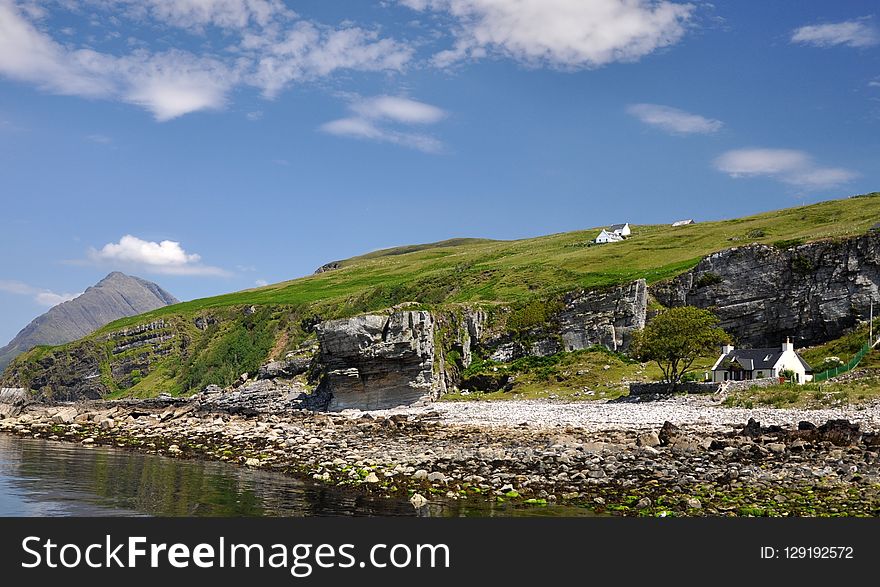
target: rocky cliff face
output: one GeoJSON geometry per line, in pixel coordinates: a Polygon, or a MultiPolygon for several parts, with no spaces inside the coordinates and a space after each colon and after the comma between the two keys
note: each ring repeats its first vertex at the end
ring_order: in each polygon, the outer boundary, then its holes
{"type": "Polygon", "coordinates": [[[665,306],[691,305],[712,310],[721,320],[721,326],[743,346],[775,346],[789,336],[801,346],[815,344],[839,337],[861,320],[868,320],[870,300],[880,300],[880,232],[851,239],[811,243],[782,250],[772,246],[756,245],[733,248],[706,257],[692,270],[666,283],[651,286],[651,294],[665,306]]]}
{"type": "Polygon", "coordinates": [[[538,325],[525,332],[504,331],[500,332],[491,332],[485,329],[485,314],[472,314],[468,315],[466,335],[461,338],[462,352],[467,368],[474,348],[480,346],[491,360],[509,362],[525,356],[549,356],[559,352],[580,350],[599,345],[615,351],[624,351],[629,347],[633,332],[645,326],[648,295],[646,280],[640,279],[625,285],[591,290],[580,290],[564,295],[562,307],[548,318],[546,323],[538,325]]]}
{"type": "Polygon", "coordinates": [[[632,332],[644,327],[648,300],[647,285],[644,278],[622,286],[598,290],[575,292],[565,297],[565,309],[559,315],[561,339],[565,350],[570,351],[588,348],[593,345],[601,345],[615,351],[627,349],[630,345],[632,332]]]}
{"type": "Polygon", "coordinates": [[[383,409],[416,402],[429,397],[435,392],[437,385],[434,373],[434,318],[427,311],[404,311],[386,315],[367,315],[321,323],[317,328],[320,348],[319,358],[324,377],[316,394],[325,399],[328,410],[339,410],[348,408],[369,409],[383,409]]]}
{"type": "Polygon", "coordinates": [[[18,355],[40,345],[59,345],[84,337],[112,321],[125,317],[133,316],[179,302],[173,296],[152,282],[114,272],[73,300],[57,305],[25,327],[8,345],[0,349],[0,372],[18,355]]]}

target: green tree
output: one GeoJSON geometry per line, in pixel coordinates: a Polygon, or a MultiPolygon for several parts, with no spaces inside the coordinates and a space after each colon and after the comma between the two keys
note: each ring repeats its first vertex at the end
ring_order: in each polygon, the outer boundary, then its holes
{"type": "Polygon", "coordinates": [[[666,381],[673,385],[681,382],[682,378],[692,367],[694,361],[700,357],[716,352],[718,347],[729,340],[728,335],[717,325],[719,321],[715,315],[708,311],[689,306],[667,309],[651,320],[644,329],[635,333],[632,348],[636,356],[642,360],[656,362],[663,372],[666,381]]]}

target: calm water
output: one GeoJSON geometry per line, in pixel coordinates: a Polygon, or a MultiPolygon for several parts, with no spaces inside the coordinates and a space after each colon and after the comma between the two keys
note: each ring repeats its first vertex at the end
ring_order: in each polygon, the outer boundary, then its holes
{"type": "Polygon", "coordinates": [[[408,501],[374,498],[352,491],[326,487],[276,473],[248,469],[225,463],[179,460],[103,447],[86,448],[81,445],[0,435],[0,516],[308,516],[331,515],[434,516],[519,516],[542,515],[558,516],[591,515],[589,511],[576,508],[499,505],[469,500],[435,500],[417,512],[408,501]]]}

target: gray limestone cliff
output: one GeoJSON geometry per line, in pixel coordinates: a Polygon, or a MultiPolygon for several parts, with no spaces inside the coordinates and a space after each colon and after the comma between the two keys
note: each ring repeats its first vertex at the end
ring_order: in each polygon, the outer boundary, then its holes
{"type": "Polygon", "coordinates": [[[775,346],[789,336],[800,346],[816,344],[839,337],[869,316],[871,299],[880,300],[880,234],[875,232],[856,238],[816,242],[784,249],[763,245],[753,245],[733,248],[705,257],[694,269],[671,280],[651,287],[651,294],[666,307],[688,305],[712,310],[720,319],[722,327],[743,346],[775,346]]]}
{"type": "Polygon", "coordinates": [[[593,345],[600,345],[615,351],[627,349],[630,345],[633,331],[644,328],[647,308],[648,296],[647,284],[643,278],[625,285],[597,290],[576,292],[565,297],[565,307],[560,314],[560,332],[564,350],[570,351],[588,348],[593,345]]]}
{"type": "Polygon", "coordinates": [[[317,329],[320,348],[318,359],[323,372],[323,377],[316,395],[326,398],[326,407],[332,411],[349,408],[368,409],[379,409],[414,403],[432,396],[438,388],[434,373],[434,320],[431,313],[424,311],[403,311],[387,315],[365,315],[352,318],[322,322],[317,329]]]}
{"type": "Polygon", "coordinates": [[[154,283],[114,271],[76,298],[58,305],[32,321],[7,345],[0,349],[0,372],[18,355],[40,345],[59,345],[79,339],[115,320],[136,315],[179,302],[173,296],[154,283]]]}

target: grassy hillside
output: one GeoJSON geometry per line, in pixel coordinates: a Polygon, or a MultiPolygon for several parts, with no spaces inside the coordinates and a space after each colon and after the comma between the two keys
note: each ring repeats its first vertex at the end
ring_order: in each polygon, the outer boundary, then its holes
{"type": "Polygon", "coordinates": [[[702,256],[734,246],[753,243],[786,245],[863,233],[880,219],[880,192],[729,220],[699,223],[681,227],[665,225],[635,225],[632,236],[625,242],[593,246],[592,241],[602,227],[514,241],[458,239],[427,245],[408,246],[379,251],[340,262],[340,269],[260,288],[182,303],[108,325],[105,331],[140,322],[147,318],[233,305],[308,305],[324,317],[350,315],[412,301],[427,304],[464,302],[517,303],[575,289],[622,283],[645,277],[650,283],[676,275],[693,267],[702,256]]]}
{"type": "MultiPolygon", "coordinates": [[[[380,310],[405,302],[436,308],[451,308],[460,303],[510,306],[527,309],[571,290],[622,283],[642,278],[654,283],[691,269],[705,255],[735,246],[758,243],[787,247],[797,243],[862,234],[880,219],[880,192],[735,219],[675,227],[668,225],[634,225],[632,236],[624,242],[601,245],[591,244],[601,227],[516,241],[461,239],[382,250],[339,262],[338,269],[257,289],[186,302],[112,323],[83,341],[52,349],[40,349],[18,358],[18,373],[39,374],[42,364],[75,364],[72,349],[85,349],[101,363],[101,378],[115,394],[187,393],[210,383],[229,384],[242,372],[251,372],[264,360],[295,348],[309,337],[310,323],[380,310]],[[169,336],[163,346],[142,346],[118,353],[119,342],[137,342],[118,335],[121,329],[161,319],[167,324],[152,334],[169,336]],[[211,319],[209,327],[196,328],[195,320],[211,319]]],[[[649,371],[592,354],[584,354],[552,367],[553,372],[583,372],[581,379],[559,387],[567,395],[585,387],[615,392],[605,376],[597,377],[594,362],[600,361],[625,378],[651,378],[649,371]]],[[[533,373],[528,370],[516,374],[524,391],[535,391],[547,385],[547,368],[533,373]]]]}

